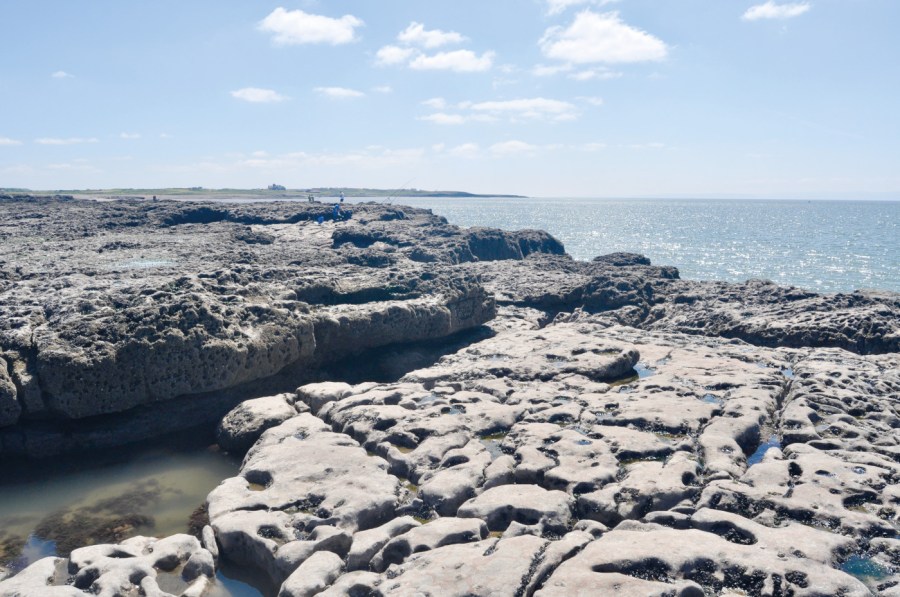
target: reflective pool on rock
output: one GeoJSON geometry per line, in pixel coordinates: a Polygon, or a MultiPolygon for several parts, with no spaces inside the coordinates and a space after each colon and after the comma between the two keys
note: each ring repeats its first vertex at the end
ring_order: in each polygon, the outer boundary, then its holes
{"type": "Polygon", "coordinates": [[[856,577],[865,582],[879,581],[890,575],[892,572],[870,558],[858,554],[854,554],[840,567],[843,571],[856,577]]]}
{"type": "Polygon", "coordinates": [[[777,436],[773,435],[766,442],[762,443],[752,455],[747,460],[748,467],[758,464],[762,461],[767,451],[772,448],[781,448],[781,441],[777,436]]]}
{"type": "MultiPolygon", "coordinates": [[[[205,501],[208,493],[224,479],[236,475],[239,470],[240,460],[219,451],[217,447],[167,438],[145,447],[122,449],[65,460],[8,465],[0,489],[0,566],[17,571],[40,558],[52,555],[67,556],[72,549],[91,544],[117,542],[136,535],[163,537],[188,532],[192,516],[205,501]]],[[[223,577],[216,587],[215,597],[233,597],[260,594],[249,586],[223,577]]]]}

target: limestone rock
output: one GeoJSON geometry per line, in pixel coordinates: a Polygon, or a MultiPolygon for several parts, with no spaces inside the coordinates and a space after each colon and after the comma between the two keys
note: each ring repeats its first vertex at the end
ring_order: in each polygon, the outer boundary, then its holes
{"type": "Polygon", "coordinates": [[[339,577],[344,563],[339,556],[330,552],[322,551],[315,553],[303,562],[283,583],[278,594],[279,597],[310,597],[321,593],[339,577]]]}
{"type": "Polygon", "coordinates": [[[528,525],[540,524],[548,533],[561,533],[566,529],[572,516],[571,512],[574,502],[570,496],[560,491],[549,491],[534,485],[504,485],[489,489],[480,495],[466,502],[459,508],[458,516],[483,519],[491,531],[503,531],[513,521],[528,525]]]}
{"type": "Polygon", "coordinates": [[[457,518],[439,518],[426,524],[415,527],[404,533],[389,540],[371,562],[371,569],[376,572],[384,572],[391,564],[399,564],[406,560],[411,554],[431,550],[447,545],[477,541],[488,538],[488,529],[483,521],[457,518]]]}
{"type": "Polygon", "coordinates": [[[268,429],[275,426],[296,415],[297,411],[287,400],[287,395],[275,395],[246,401],[240,404],[223,418],[217,429],[217,440],[220,447],[224,450],[238,454],[245,453],[256,440],[268,429]]]}

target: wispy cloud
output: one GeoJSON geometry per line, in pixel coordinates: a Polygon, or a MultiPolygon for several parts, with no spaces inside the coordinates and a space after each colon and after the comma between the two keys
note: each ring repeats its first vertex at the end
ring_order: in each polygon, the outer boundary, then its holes
{"type": "Polygon", "coordinates": [[[100,140],[94,137],[88,138],[75,137],[71,138],[41,138],[35,139],[35,143],[42,145],[53,145],[57,146],[81,144],[98,143],[100,140]]]}
{"type": "Polygon", "coordinates": [[[388,94],[393,93],[393,88],[388,85],[382,85],[380,86],[376,86],[372,88],[372,91],[382,94],[388,94]]]}
{"type": "Polygon", "coordinates": [[[497,156],[524,155],[528,155],[536,153],[539,147],[519,140],[511,140],[494,144],[490,148],[491,153],[497,156]]]}
{"type": "Polygon", "coordinates": [[[473,159],[479,157],[481,154],[481,150],[479,145],[475,143],[464,143],[451,148],[446,152],[452,156],[462,158],[473,159]]]}
{"type": "Polygon", "coordinates": [[[625,146],[630,149],[641,150],[658,150],[666,148],[666,144],[659,142],[650,142],[646,143],[635,143],[625,146]]]}
{"type": "Polygon", "coordinates": [[[315,87],[314,91],[323,96],[335,99],[349,99],[365,97],[366,94],[360,91],[352,89],[340,87],[315,87]]]}
{"type": "Polygon", "coordinates": [[[233,97],[240,100],[253,103],[274,103],[284,101],[288,98],[271,89],[267,89],[251,87],[247,87],[241,89],[229,92],[233,97]]]}
{"type": "Polygon", "coordinates": [[[491,69],[495,54],[492,52],[485,52],[480,56],[469,50],[458,50],[447,52],[442,52],[432,55],[420,54],[409,63],[409,67],[414,70],[448,70],[456,72],[483,72],[491,69]]]}
{"type": "Polygon", "coordinates": [[[437,110],[442,110],[446,108],[448,104],[444,98],[436,97],[420,102],[424,105],[437,110]]]}
{"type": "Polygon", "coordinates": [[[460,43],[468,39],[456,31],[450,31],[446,32],[438,29],[426,30],[424,24],[416,22],[412,22],[408,27],[397,36],[398,41],[411,45],[416,45],[431,49],[450,44],[460,43]]]}
{"type": "Polygon", "coordinates": [[[597,107],[603,106],[605,102],[602,97],[592,96],[578,96],[576,99],[597,107]]]}
{"type": "Polygon", "coordinates": [[[62,70],[54,71],[50,76],[53,78],[59,79],[74,78],[74,75],[62,70]]]}
{"type": "Polygon", "coordinates": [[[497,115],[507,115],[515,119],[544,120],[562,121],[575,119],[578,115],[578,111],[575,105],[565,101],[539,97],[508,100],[479,102],[469,105],[468,108],[476,112],[497,115]]]}
{"type": "Polygon", "coordinates": [[[22,144],[22,142],[18,140],[6,137],[0,137],[0,146],[17,146],[22,144]]]}
{"type": "Polygon", "coordinates": [[[364,21],[352,15],[345,15],[339,18],[335,18],[307,13],[301,10],[287,10],[282,7],[278,7],[258,24],[258,28],[265,32],[273,34],[273,42],[278,45],[318,44],[322,43],[334,45],[346,44],[356,40],[356,28],[364,26],[364,21]]]}
{"type": "Polygon", "coordinates": [[[479,102],[467,101],[451,106],[442,98],[433,98],[422,103],[438,111],[417,119],[443,125],[457,125],[469,122],[495,122],[501,120],[516,122],[541,120],[555,122],[573,120],[579,116],[579,110],[574,104],[564,101],[539,97],[479,102]]]}
{"type": "Polygon", "coordinates": [[[460,114],[450,114],[442,112],[435,113],[417,118],[420,120],[442,125],[458,125],[463,124],[467,121],[466,117],[460,114]]]}
{"type": "Polygon", "coordinates": [[[122,132],[119,136],[123,139],[130,140],[134,140],[142,138],[140,133],[134,133],[122,132]]]}
{"type": "Polygon", "coordinates": [[[547,11],[549,15],[553,15],[561,13],[571,7],[590,4],[600,6],[620,1],[618,0],[546,0],[547,6],[547,11]]]}
{"type": "Polygon", "coordinates": [[[783,20],[799,16],[807,12],[811,9],[812,5],[807,2],[776,4],[773,0],[769,0],[762,4],[752,6],[743,14],[742,19],[748,21],[754,21],[764,19],[774,19],[783,20]]]}
{"type": "Polygon", "coordinates": [[[665,43],[653,35],[624,23],[617,12],[598,14],[587,9],[578,14],[568,27],[552,27],[546,30],[539,44],[545,56],[574,64],[595,63],[629,63],[662,60],[666,58],[668,50],[665,43]]]}

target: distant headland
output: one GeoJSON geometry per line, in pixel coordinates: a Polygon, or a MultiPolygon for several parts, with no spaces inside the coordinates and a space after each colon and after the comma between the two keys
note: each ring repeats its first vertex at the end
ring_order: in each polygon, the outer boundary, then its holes
{"type": "MultiPolygon", "coordinates": [[[[450,190],[425,190],[413,188],[393,189],[358,188],[342,187],[319,187],[290,189],[278,184],[271,184],[267,188],[253,189],[212,189],[201,187],[167,188],[128,188],[47,190],[39,191],[42,195],[47,193],[83,197],[112,198],[138,198],[151,197],[212,199],[241,197],[254,198],[264,198],[272,200],[296,198],[319,197],[339,197],[342,193],[349,198],[369,197],[373,198],[416,197],[478,198],[483,197],[516,198],[525,198],[525,196],[508,194],[481,194],[450,190]]],[[[0,189],[0,193],[39,193],[29,189],[17,188],[15,189],[0,189]]]]}

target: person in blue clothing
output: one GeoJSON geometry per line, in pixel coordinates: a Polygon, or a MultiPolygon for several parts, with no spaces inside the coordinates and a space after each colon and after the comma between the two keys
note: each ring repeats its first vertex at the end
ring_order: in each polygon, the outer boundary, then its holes
{"type": "Polygon", "coordinates": [[[333,213],[332,213],[334,222],[335,221],[339,221],[341,218],[341,209],[339,204],[334,204],[333,209],[333,213]]]}

